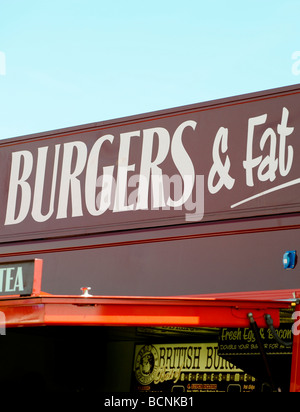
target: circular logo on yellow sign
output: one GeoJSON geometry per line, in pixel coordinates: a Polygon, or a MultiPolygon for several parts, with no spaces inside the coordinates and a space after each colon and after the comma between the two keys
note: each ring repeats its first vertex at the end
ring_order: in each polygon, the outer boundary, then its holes
{"type": "Polygon", "coordinates": [[[158,353],[155,347],[151,345],[146,345],[141,348],[136,357],[135,366],[135,372],[136,378],[139,383],[143,385],[148,385],[153,381],[156,376],[158,368],[158,353]]]}

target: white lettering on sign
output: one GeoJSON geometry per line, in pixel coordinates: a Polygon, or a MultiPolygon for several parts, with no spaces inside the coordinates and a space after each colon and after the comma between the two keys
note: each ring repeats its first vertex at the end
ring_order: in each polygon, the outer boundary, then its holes
{"type": "MultiPolygon", "coordinates": [[[[163,128],[154,128],[120,134],[120,141],[117,165],[117,176],[115,185],[113,174],[115,170],[115,165],[103,167],[103,173],[98,177],[98,167],[102,146],[113,143],[115,137],[111,135],[102,136],[95,142],[89,153],[86,144],[81,141],[77,141],[56,145],[53,165],[47,165],[48,146],[39,148],[36,159],[28,149],[12,153],[12,161],[5,221],[5,225],[13,225],[23,222],[31,211],[32,218],[37,222],[45,222],[56,213],[55,219],[63,219],[68,217],[68,205],[70,200],[72,217],[78,217],[83,216],[83,205],[91,216],[99,216],[109,209],[115,213],[119,212],[149,209],[149,192],[151,187],[153,209],[168,207],[179,208],[185,205],[187,210],[191,212],[191,205],[195,205],[191,197],[196,182],[202,182],[196,178],[193,163],[183,144],[183,135],[186,129],[195,130],[197,124],[193,121],[186,121],[179,125],[174,134],[172,141],[168,131],[163,128]],[[161,165],[170,152],[182,184],[182,192],[176,199],[169,196],[166,200],[166,193],[170,193],[164,186],[164,180],[161,165]],[[132,139],[143,139],[140,168],[140,174],[129,177],[128,173],[136,171],[137,165],[129,161],[132,139]],[[42,214],[42,204],[45,191],[45,176],[47,167],[53,167],[50,199],[46,214],[42,214]],[[133,201],[133,193],[127,200],[127,190],[132,184],[133,178],[138,186],[135,196],[135,202],[128,203],[129,199],[133,201]],[[153,160],[154,135],[158,140],[158,150],[153,160]],[[60,181],[58,181],[59,156],[62,156],[60,181]],[[29,179],[35,170],[34,184],[29,184],[29,179]],[[102,192],[96,193],[98,187],[102,187],[102,192]],[[84,185],[80,178],[85,174],[84,185]]],[[[202,198],[195,206],[195,214],[198,220],[202,219],[203,215],[198,204],[203,205],[202,198]]],[[[187,220],[194,220],[191,213],[186,213],[187,220]]],[[[198,189],[195,194],[200,194],[198,189]]]]}
{"type": "MultiPolygon", "coordinates": [[[[247,148],[246,160],[242,163],[246,172],[246,184],[250,187],[254,187],[254,169],[257,169],[257,179],[262,182],[267,181],[273,182],[277,177],[277,170],[282,177],[287,177],[292,168],[294,157],[294,150],[292,146],[287,144],[287,138],[294,132],[294,127],[288,127],[288,121],[289,113],[288,109],[284,107],[282,111],[282,116],[281,123],[277,125],[277,134],[274,129],[270,127],[265,130],[261,137],[259,147],[262,152],[268,140],[270,147],[269,155],[263,158],[263,154],[257,157],[253,157],[253,151],[255,131],[255,127],[264,125],[267,119],[267,114],[262,115],[249,119],[248,127],[247,148]],[[278,149],[279,153],[278,158],[276,155],[278,149]],[[277,135],[279,136],[279,145],[278,142],[277,135]]],[[[300,183],[300,178],[299,178],[272,188],[243,200],[231,206],[232,209],[255,199],[300,183]]]]}
{"type": "Polygon", "coordinates": [[[286,146],[286,138],[294,132],[294,127],[287,127],[289,112],[286,108],[283,108],[282,119],[281,123],[277,127],[277,132],[279,135],[279,158],[276,157],[277,149],[277,136],[275,131],[271,128],[266,129],[260,140],[260,150],[263,150],[268,140],[270,144],[270,154],[263,159],[262,155],[253,159],[253,148],[255,127],[265,123],[267,119],[267,114],[262,115],[254,118],[250,118],[248,128],[247,151],[246,159],[243,163],[246,173],[246,181],[248,186],[254,186],[253,177],[253,169],[258,167],[257,176],[260,181],[266,181],[268,180],[272,182],[276,179],[276,173],[278,168],[281,176],[287,176],[291,169],[293,162],[294,153],[292,145],[286,146]]]}
{"type": "MultiPolygon", "coordinates": [[[[185,221],[200,221],[204,214],[204,199],[205,183],[210,194],[214,195],[223,190],[231,191],[241,179],[241,175],[235,177],[231,155],[234,143],[231,139],[230,129],[222,126],[218,130],[213,141],[212,154],[206,183],[203,176],[196,175],[192,155],[197,155],[188,151],[189,143],[188,139],[193,138],[193,144],[201,138],[197,134],[197,121],[187,120],[177,126],[172,133],[164,127],[155,127],[121,133],[118,137],[112,134],[101,135],[89,149],[85,142],[79,140],[39,148],[33,152],[29,150],[21,150],[12,153],[9,185],[5,218],[5,225],[18,225],[31,216],[34,222],[46,222],[51,218],[57,220],[82,217],[86,214],[93,216],[100,216],[110,209],[113,213],[126,212],[133,213],[140,210],[181,210],[185,208],[186,212],[185,221]],[[114,158],[101,167],[102,154],[112,150],[118,138],[119,148],[114,158]],[[175,172],[171,177],[169,172],[170,162],[175,172]],[[140,151],[137,161],[136,155],[136,146],[140,151]]],[[[283,106],[281,117],[275,125],[267,126],[268,114],[264,113],[248,119],[248,129],[244,132],[245,151],[238,168],[246,173],[241,182],[247,187],[252,188],[261,183],[272,183],[272,187],[232,205],[232,209],[252,200],[300,183],[300,178],[288,179],[295,162],[295,150],[292,144],[295,128],[291,126],[289,109],[283,106]],[[280,184],[275,184],[277,178],[281,178],[280,184]],[[285,184],[282,178],[288,178],[285,184]]],[[[201,161],[197,160],[197,167],[201,166],[201,161]]],[[[107,160],[106,154],[102,159],[107,160]]]]}
{"type": "Polygon", "coordinates": [[[213,147],[213,155],[212,155],[214,163],[210,171],[208,179],[208,188],[210,193],[214,194],[218,192],[223,186],[230,190],[233,188],[235,181],[229,174],[231,163],[229,158],[227,155],[224,165],[222,162],[220,155],[220,148],[223,155],[228,149],[228,129],[221,127],[218,132],[215,139],[213,147]],[[217,173],[219,175],[219,179],[218,183],[214,186],[214,179],[217,173]]]}
{"type": "Polygon", "coordinates": [[[18,267],[14,267],[0,268],[0,292],[22,292],[24,289],[23,274],[22,267],[20,266],[18,267]]]}
{"type": "MultiPolygon", "coordinates": [[[[264,114],[249,119],[248,126],[246,152],[246,160],[243,161],[243,167],[246,173],[246,185],[249,187],[255,187],[255,181],[262,182],[274,182],[278,176],[284,177],[288,176],[292,168],[294,159],[294,149],[287,141],[294,131],[294,127],[288,127],[289,111],[285,106],[282,111],[282,116],[281,121],[277,126],[276,130],[270,127],[266,128],[263,133],[259,138],[259,149],[261,153],[269,148],[268,155],[264,156],[262,154],[258,156],[254,157],[254,150],[257,139],[257,129],[266,123],[268,115],[264,114]]],[[[228,137],[229,133],[227,128],[221,127],[218,131],[214,141],[212,155],[213,163],[208,176],[208,189],[211,194],[216,194],[225,186],[229,191],[235,186],[235,179],[230,175],[231,161],[227,153],[228,149],[228,137]]],[[[243,200],[230,207],[234,208],[257,198],[271,193],[300,183],[300,178],[272,188],[243,200]]]]}

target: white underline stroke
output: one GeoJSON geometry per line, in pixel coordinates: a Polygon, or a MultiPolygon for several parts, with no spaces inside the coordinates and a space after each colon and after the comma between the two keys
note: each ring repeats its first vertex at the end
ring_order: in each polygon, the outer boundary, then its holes
{"type": "Polygon", "coordinates": [[[232,205],[231,208],[235,208],[243,204],[251,201],[255,199],[269,194],[273,192],[275,192],[294,185],[300,184],[300,178],[278,186],[263,192],[248,198],[237,203],[232,205]]]}

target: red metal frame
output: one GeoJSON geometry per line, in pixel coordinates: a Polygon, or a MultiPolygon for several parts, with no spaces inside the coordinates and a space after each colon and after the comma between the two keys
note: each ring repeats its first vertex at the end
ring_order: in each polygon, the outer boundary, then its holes
{"type": "Polygon", "coordinates": [[[18,298],[7,297],[0,300],[0,310],[5,314],[7,327],[50,325],[95,325],[118,326],[182,326],[215,327],[249,327],[248,312],[252,313],[259,327],[266,327],[264,316],[267,312],[272,316],[275,326],[279,327],[279,309],[290,307],[291,303],[287,301],[276,301],[215,298],[185,297],[105,297],[95,296],[89,297],[67,296],[58,296],[44,295],[46,296],[18,298]]]}
{"type": "MultiPolygon", "coordinates": [[[[271,291],[265,292],[225,295],[214,295],[187,297],[144,297],[70,296],[54,296],[42,292],[40,296],[34,296],[18,298],[14,296],[0,298],[0,311],[4,313],[7,327],[34,326],[74,326],[78,325],[95,326],[168,326],[213,327],[249,327],[248,313],[252,313],[259,328],[267,327],[264,317],[265,314],[271,314],[275,328],[280,326],[280,309],[286,309],[294,306],[296,310],[300,310],[300,305],[295,306],[295,298],[300,297],[300,291],[271,291]]],[[[290,392],[300,392],[300,335],[294,335],[290,392]]]]}

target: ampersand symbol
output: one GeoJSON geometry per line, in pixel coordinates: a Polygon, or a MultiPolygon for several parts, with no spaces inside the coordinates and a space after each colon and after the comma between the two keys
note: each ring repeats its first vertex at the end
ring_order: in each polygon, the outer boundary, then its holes
{"type": "Polygon", "coordinates": [[[208,188],[211,194],[216,194],[224,185],[229,191],[233,188],[235,181],[229,174],[231,163],[229,157],[227,156],[224,165],[222,162],[220,155],[220,148],[223,154],[228,150],[228,128],[221,127],[218,131],[214,142],[213,149],[213,161],[214,163],[210,171],[208,178],[208,188]],[[218,183],[214,185],[214,181],[217,174],[219,177],[218,183]]]}

